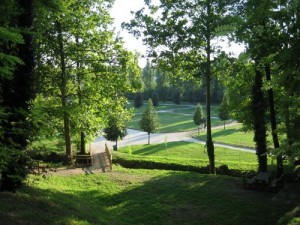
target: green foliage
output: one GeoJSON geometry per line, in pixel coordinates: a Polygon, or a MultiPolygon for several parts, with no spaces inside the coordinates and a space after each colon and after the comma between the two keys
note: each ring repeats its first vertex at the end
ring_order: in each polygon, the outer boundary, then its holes
{"type": "Polygon", "coordinates": [[[154,133],[158,131],[159,127],[159,119],[157,115],[151,99],[149,99],[145,110],[139,123],[142,130],[148,133],[149,137],[148,141],[148,145],[150,142],[150,133],[154,133]]]}
{"type": "Polygon", "coordinates": [[[135,98],[134,102],[134,106],[135,108],[139,108],[143,106],[143,97],[141,92],[137,92],[135,98]]]}
{"type": "Polygon", "coordinates": [[[176,88],[173,92],[173,101],[175,104],[180,105],[181,101],[181,94],[180,89],[176,88]]]}
{"type": "Polygon", "coordinates": [[[122,110],[120,111],[112,112],[109,116],[107,125],[104,129],[104,136],[107,140],[112,141],[116,141],[117,144],[118,139],[121,139],[122,140],[127,134],[125,123],[128,119],[129,115],[127,115],[126,111],[122,110]]]}
{"type": "MultiPolygon", "coordinates": [[[[219,116],[220,120],[224,121],[229,119],[230,118],[229,115],[229,104],[228,99],[226,93],[225,93],[223,97],[223,100],[220,106],[219,112],[219,116]]],[[[225,127],[225,121],[224,123],[224,129],[225,127]]]]}
{"type": "Polygon", "coordinates": [[[201,104],[199,103],[198,103],[194,113],[193,120],[195,124],[195,125],[199,126],[200,125],[203,123],[203,116],[204,116],[201,104]]]}
{"type": "Polygon", "coordinates": [[[151,100],[152,98],[153,106],[155,107],[159,106],[159,97],[157,93],[158,92],[153,92],[152,95],[151,100]]]}
{"type": "Polygon", "coordinates": [[[91,141],[97,134],[99,130],[106,126],[112,111],[124,108],[127,102],[125,93],[134,92],[136,88],[140,88],[140,69],[137,64],[136,55],[124,49],[122,40],[114,37],[113,30],[109,28],[112,23],[112,19],[109,14],[112,1],[92,0],[82,1],[70,0],[66,1],[58,1],[58,9],[47,10],[41,6],[37,12],[37,18],[35,26],[38,35],[35,40],[37,52],[37,73],[39,81],[38,86],[39,94],[34,103],[32,119],[40,129],[39,135],[64,134],[66,145],[69,139],[77,144],[84,137],[85,142],[91,141]]]}

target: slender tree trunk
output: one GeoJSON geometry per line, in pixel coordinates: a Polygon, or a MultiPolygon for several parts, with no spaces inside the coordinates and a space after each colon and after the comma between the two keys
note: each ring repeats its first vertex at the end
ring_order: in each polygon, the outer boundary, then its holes
{"type": "Polygon", "coordinates": [[[63,113],[64,131],[65,145],[66,149],[67,163],[71,164],[71,148],[70,127],[70,120],[69,115],[67,111],[67,77],[65,59],[65,55],[63,43],[62,30],[60,22],[57,22],[58,40],[60,57],[61,65],[61,88],[60,86],[61,94],[61,102],[63,113]]]}
{"type": "Polygon", "coordinates": [[[150,143],[150,131],[148,134],[148,146],[150,143]]]}
{"type": "Polygon", "coordinates": [[[252,110],[254,122],[254,140],[256,143],[256,153],[258,157],[259,169],[258,167],[259,172],[266,172],[267,170],[267,157],[266,136],[266,129],[265,112],[265,108],[264,97],[262,89],[262,72],[256,68],[255,73],[255,82],[252,91],[253,96],[252,103],[252,110]]]}
{"type": "MultiPolygon", "coordinates": [[[[79,107],[83,106],[82,105],[82,89],[81,84],[82,86],[81,79],[81,75],[79,71],[80,67],[80,65],[79,58],[77,58],[76,66],[77,68],[77,93],[79,101],[79,107]]],[[[83,130],[81,130],[80,133],[80,154],[84,155],[86,153],[85,144],[85,134],[83,130]]],[[[78,46],[79,42],[78,37],[76,37],[76,43],[78,46]]]]}
{"type": "Polygon", "coordinates": [[[118,139],[116,139],[116,152],[118,148],[118,139]]]}
{"type": "MultiPolygon", "coordinates": [[[[206,91],[206,104],[207,124],[207,129],[206,144],[209,161],[209,172],[210,174],[214,174],[216,173],[215,168],[215,164],[214,145],[212,140],[211,123],[211,109],[210,111],[211,105],[211,58],[210,60],[211,54],[211,32],[210,28],[211,24],[210,25],[210,21],[208,18],[207,27],[207,38],[206,36],[207,42],[206,50],[207,56],[206,77],[207,88],[206,91]]],[[[211,12],[211,2],[207,0],[207,13],[208,17],[210,16],[211,12]]]]}
{"type": "MultiPolygon", "coordinates": [[[[268,95],[270,112],[270,119],[271,123],[272,135],[274,147],[275,149],[280,147],[279,142],[277,130],[277,125],[275,108],[274,99],[273,90],[271,87],[268,91],[268,95]]],[[[277,157],[277,176],[280,177],[283,173],[283,165],[282,154],[279,154],[277,157]]],[[[271,81],[271,72],[270,65],[266,65],[265,69],[267,82],[268,81],[271,81]]]]}

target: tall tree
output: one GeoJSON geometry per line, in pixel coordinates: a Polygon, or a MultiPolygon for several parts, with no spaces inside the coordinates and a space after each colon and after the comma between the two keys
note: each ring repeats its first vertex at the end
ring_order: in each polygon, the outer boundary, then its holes
{"type": "Polygon", "coordinates": [[[33,67],[34,67],[32,39],[32,35],[31,31],[33,19],[33,0],[16,1],[2,1],[0,8],[0,41],[0,56],[1,60],[0,67],[0,110],[2,110],[4,118],[0,118],[0,124],[2,132],[0,143],[0,154],[4,156],[1,161],[0,170],[2,182],[1,189],[8,190],[14,190],[20,186],[27,173],[27,163],[28,161],[22,152],[26,147],[30,137],[31,125],[28,119],[30,105],[30,101],[34,98],[34,87],[33,89],[34,76],[33,67]]]}
{"type": "Polygon", "coordinates": [[[157,115],[151,99],[149,99],[145,110],[140,121],[140,126],[142,129],[144,131],[148,133],[148,144],[150,144],[150,134],[153,133],[157,132],[159,127],[159,119],[157,115]]]}
{"type": "MultiPolygon", "coordinates": [[[[136,78],[140,76],[135,55],[125,50],[121,39],[115,36],[109,27],[112,22],[109,12],[112,2],[100,0],[94,1],[88,0],[82,1],[68,0],[59,2],[61,10],[53,11],[42,9],[37,13],[39,17],[36,21],[36,29],[40,35],[36,39],[36,47],[39,51],[37,58],[37,69],[41,85],[39,86],[40,94],[35,103],[35,110],[42,111],[45,118],[51,119],[52,127],[58,129],[56,133],[63,132],[66,148],[66,154],[69,162],[71,151],[71,142],[79,142],[83,153],[85,142],[91,140],[101,127],[105,125],[110,111],[117,105],[122,106],[126,105],[125,93],[139,86],[136,78]]],[[[42,120],[41,115],[38,119],[42,120]]]]}
{"type": "Polygon", "coordinates": [[[135,13],[135,19],[131,23],[124,26],[131,30],[134,34],[143,36],[144,42],[151,47],[150,55],[160,59],[158,64],[175,76],[179,76],[188,75],[197,77],[199,79],[203,77],[206,86],[207,132],[206,145],[207,145],[210,168],[210,173],[215,173],[215,162],[214,147],[211,132],[211,114],[210,110],[211,102],[211,81],[213,76],[211,68],[212,66],[213,40],[217,38],[218,28],[226,23],[225,17],[228,15],[226,5],[228,1],[222,1],[202,0],[204,1],[190,0],[185,1],[175,0],[165,1],[161,0],[159,5],[152,4],[151,1],[146,1],[148,8],[151,13],[149,15],[143,8],[135,13]]]}

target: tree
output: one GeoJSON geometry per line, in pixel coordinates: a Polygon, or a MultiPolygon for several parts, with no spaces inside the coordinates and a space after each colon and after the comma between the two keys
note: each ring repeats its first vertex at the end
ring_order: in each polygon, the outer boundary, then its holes
{"type": "Polygon", "coordinates": [[[151,99],[149,99],[145,110],[139,123],[142,130],[148,133],[148,144],[150,144],[150,134],[153,133],[157,132],[159,127],[159,119],[157,115],[151,99]]]}
{"type": "Polygon", "coordinates": [[[116,151],[118,147],[118,139],[122,139],[121,140],[127,135],[127,130],[124,121],[123,115],[117,114],[113,115],[110,115],[107,126],[103,131],[104,131],[104,136],[107,140],[116,142],[116,151]]]}
{"type": "Polygon", "coordinates": [[[181,101],[181,92],[179,88],[175,88],[173,91],[173,97],[172,95],[173,99],[173,102],[178,105],[180,105],[181,101]]]}
{"type": "Polygon", "coordinates": [[[159,97],[157,92],[153,92],[151,97],[154,107],[160,106],[159,105],[159,97]]]}
{"type": "MultiPolygon", "coordinates": [[[[57,11],[50,11],[42,8],[37,12],[36,29],[38,34],[35,41],[37,52],[37,70],[40,86],[38,86],[39,95],[35,102],[34,110],[42,112],[35,120],[52,119],[48,121],[55,130],[51,133],[63,134],[66,150],[67,162],[71,160],[71,142],[80,142],[81,152],[84,152],[84,146],[86,142],[92,140],[97,133],[106,123],[109,114],[116,104],[123,107],[127,103],[125,93],[133,91],[138,83],[136,78],[140,76],[140,71],[137,65],[136,55],[124,49],[122,39],[114,36],[113,32],[109,27],[112,22],[109,12],[112,2],[99,0],[93,1],[89,0],[83,1],[69,0],[65,1],[58,1],[61,9],[57,11]]],[[[40,132],[48,131],[45,129],[40,132]]]]}
{"type": "Polygon", "coordinates": [[[144,86],[144,91],[146,95],[147,98],[150,98],[156,86],[155,75],[155,71],[152,65],[148,59],[146,65],[143,69],[142,74],[142,78],[144,86]]]}
{"type": "Polygon", "coordinates": [[[159,5],[151,4],[151,1],[146,1],[150,14],[148,14],[143,8],[135,13],[135,19],[128,24],[123,24],[137,36],[143,36],[143,40],[150,48],[150,56],[155,57],[159,66],[162,67],[171,74],[182,79],[193,76],[199,79],[203,78],[206,86],[207,134],[206,144],[210,167],[210,173],[215,173],[215,164],[214,147],[211,132],[211,81],[213,76],[212,71],[212,54],[214,51],[213,42],[219,33],[217,29],[227,24],[228,10],[228,1],[215,1],[207,0],[203,1],[189,0],[185,1],[177,0],[163,1],[161,0],[159,5]],[[157,15],[161,12],[160,16],[157,15]]]}
{"type": "Polygon", "coordinates": [[[200,133],[200,125],[203,124],[204,121],[203,112],[202,108],[200,103],[198,103],[194,113],[193,120],[196,126],[197,124],[198,128],[198,136],[200,133]]]}
{"type": "Polygon", "coordinates": [[[228,110],[229,105],[226,93],[224,93],[222,102],[219,109],[219,117],[221,121],[224,121],[224,130],[225,128],[225,121],[229,119],[229,108],[228,110]]]}
{"type": "Polygon", "coordinates": [[[0,110],[2,114],[0,118],[1,135],[0,142],[0,155],[3,156],[0,163],[1,185],[1,190],[15,190],[20,187],[27,173],[28,159],[23,153],[29,141],[31,132],[31,125],[28,119],[30,105],[30,101],[34,98],[34,64],[32,40],[32,35],[31,31],[33,19],[33,0],[15,1],[5,1],[1,1],[0,12],[0,56],[1,60],[0,67],[0,110]]]}
{"type": "Polygon", "coordinates": [[[143,106],[143,97],[141,92],[137,92],[136,95],[134,102],[134,106],[135,108],[139,108],[143,106]]]}

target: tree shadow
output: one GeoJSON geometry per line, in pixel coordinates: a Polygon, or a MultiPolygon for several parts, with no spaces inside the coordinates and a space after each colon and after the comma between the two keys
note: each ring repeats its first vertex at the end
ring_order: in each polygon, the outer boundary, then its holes
{"type": "Polygon", "coordinates": [[[230,225],[235,224],[252,225],[257,224],[264,225],[275,224],[288,213],[294,209],[297,205],[284,203],[280,199],[276,199],[277,194],[261,192],[255,192],[244,190],[240,179],[221,176],[202,175],[197,173],[187,172],[164,172],[148,177],[146,173],[134,174],[130,171],[117,173],[106,176],[109,181],[102,184],[101,175],[88,175],[85,179],[92,179],[95,183],[91,189],[86,187],[76,191],[68,190],[57,191],[49,189],[42,189],[35,187],[28,187],[22,192],[18,194],[0,193],[0,218],[6,225],[19,224],[38,225],[51,224],[73,224],[133,225],[131,224],[164,225],[178,224],[189,225],[203,224],[216,225],[230,225]],[[133,179],[141,179],[136,182],[132,182],[133,179]],[[69,222],[76,219],[77,223],[69,222]]]}
{"type": "Polygon", "coordinates": [[[168,148],[171,148],[175,146],[177,147],[191,145],[194,143],[185,142],[181,141],[177,141],[179,142],[172,142],[162,143],[151,145],[144,145],[143,148],[140,149],[133,152],[133,155],[144,155],[144,156],[148,155],[152,155],[159,152],[168,151],[168,148]]]}

